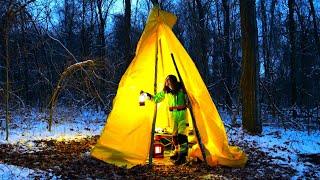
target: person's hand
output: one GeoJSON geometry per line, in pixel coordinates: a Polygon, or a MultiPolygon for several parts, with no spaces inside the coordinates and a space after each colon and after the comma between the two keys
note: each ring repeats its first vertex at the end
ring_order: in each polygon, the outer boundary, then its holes
{"type": "Polygon", "coordinates": [[[153,97],[150,93],[145,92],[149,100],[151,100],[153,97]]]}
{"type": "Polygon", "coordinates": [[[150,101],[153,97],[153,95],[149,93],[142,90],[141,89],[140,94],[144,94],[142,95],[147,96],[147,97],[150,101]]]}
{"type": "Polygon", "coordinates": [[[140,92],[140,95],[144,96],[149,100],[151,100],[153,97],[150,93],[146,92],[145,93],[142,89],[140,92]]]}

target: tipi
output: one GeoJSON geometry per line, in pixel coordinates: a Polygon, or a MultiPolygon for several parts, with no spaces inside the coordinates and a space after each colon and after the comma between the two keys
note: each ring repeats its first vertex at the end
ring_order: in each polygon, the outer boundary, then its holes
{"type": "MultiPolygon", "coordinates": [[[[152,102],[146,102],[145,106],[139,106],[138,98],[142,89],[148,92],[154,92],[155,86],[158,91],[162,89],[164,81],[167,75],[172,74],[177,75],[171,56],[173,54],[187,93],[189,97],[195,122],[198,128],[203,145],[205,149],[207,163],[212,166],[219,165],[217,164],[233,167],[243,167],[247,161],[247,157],[245,153],[237,147],[229,146],[224,126],[222,121],[206,87],[194,63],[182,45],[171,30],[177,19],[175,15],[164,11],[157,8],[153,8],[149,15],[146,26],[137,46],[135,57],[122,77],[117,92],[116,96],[113,101],[113,108],[107,119],[107,121],[100,138],[90,154],[96,158],[115,165],[131,167],[140,164],[146,164],[150,149],[153,125],[154,113],[156,120],[156,127],[164,128],[172,126],[169,120],[167,103],[156,104],[152,102]]],[[[189,154],[189,156],[197,157],[203,159],[199,146],[195,145],[189,154]]]]}

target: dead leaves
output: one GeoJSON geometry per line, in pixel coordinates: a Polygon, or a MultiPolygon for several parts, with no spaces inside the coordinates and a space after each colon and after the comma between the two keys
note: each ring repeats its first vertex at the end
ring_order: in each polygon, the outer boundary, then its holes
{"type": "MultiPolygon", "coordinates": [[[[136,166],[130,169],[120,168],[95,159],[91,157],[89,152],[98,139],[98,135],[93,137],[85,138],[80,140],[66,141],[47,140],[33,141],[33,148],[28,150],[20,145],[0,144],[0,156],[3,163],[11,164],[30,168],[44,170],[49,174],[68,179],[82,179],[103,178],[114,179],[125,178],[134,179],[138,178],[151,179],[167,178],[172,179],[178,179],[182,178],[187,179],[207,178],[228,179],[234,179],[259,178],[263,177],[268,179],[281,178],[290,178],[297,172],[289,166],[282,166],[274,163],[275,160],[283,157],[274,158],[254,146],[256,145],[250,145],[244,141],[240,141],[244,144],[239,144],[239,142],[231,142],[234,144],[243,148],[250,158],[245,168],[213,167],[208,167],[202,163],[196,163],[190,162],[184,165],[178,166],[136,166]]],[[[308,175],[312,177],[313,174],[308,175]]]]}
{"type": "Polygon", "coordinates": [[[319,153],[317,154],[298,154],[299,160],[304,162],[308,162],[312,163],[316,165],[320,165],[320,155],[319,153]]]}

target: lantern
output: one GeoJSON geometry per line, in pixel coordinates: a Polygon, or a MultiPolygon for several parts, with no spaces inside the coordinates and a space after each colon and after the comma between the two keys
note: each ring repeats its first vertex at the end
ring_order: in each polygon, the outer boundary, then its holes
{"type": "Polygon", "coordinates": [[[165,148],[164,144],[160,142],[161,136],[156,135],[155,137],[154,146],[154,152],[153,157],[156,158],[163,158],[164,156],[164,148],[165,148]]]}
{"type": "Polygon", "coordinates": [[[141,93],[139,97],[139,104],[140,106],[144,106],[145,105],[146,97],[147,96],[146,93],[141,93]]]}

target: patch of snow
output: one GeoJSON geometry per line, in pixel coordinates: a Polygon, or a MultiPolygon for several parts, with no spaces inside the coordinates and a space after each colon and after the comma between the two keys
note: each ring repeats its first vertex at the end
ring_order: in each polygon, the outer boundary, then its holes
{"type": "Polygon", "coordinates": [[[206,175],[198,177],[201,179],[229,179],[221,175],[213,174],[208,174],[206,175]]]}
{"type": "MultiPolygon", "coordinates": [[[[0,130],[0,143],[10,144],[18,144],[25,151],[38,151],[35,147],[34,140],[48,140],[52,139],[61,141],[81,139],[90,136],[99,135],[105,125],[106,119],[106,115],[103,111],[90,109],[82,110],[59,107],[54,113],[54,121],[51,132],[47,131],[49,112],[39,112],[37,109],[21,110],[17,112],[12,112],[12,120],[10,126],[10,130],[9,141],[5,141],[5,135],[4,131],[0,130]]],[[[307,154],[320,153],[320,131],[314,131],[309,134],[304,131],[300,131],[293,129],[284,130],[282,127],[264,126],[262,134],[258,136],[249,135],[240,128],[234,128],[226,126],[229,139],[235,141],[244,141],[261,150],[273,158],[272,163],[294,168],[298,172],[294,178],[301,178],[307,172],[316,166],[311,163],[299,161],[298,154],[307,154]]],[[[5,179],[6,174],[11,173],[15,178],[15,171],[14,166],[8,165],[0,165],[0,179],[5,179]]],[[[226,124],[231,124],[231,118],[227,112],[220,111],[221,117],[226,124]]],[[[21,174],[22,179],[27,176],[34,171],[24,168],[20,168],[18,174],[21,174]]],[[[241,117],[237,117],[237,124],[241,123],[241,117]]],[[[320,171],[315,174],[320,176],[320,171]]],[[[40,143],[40,147],[45,145],[40,143]]],[[[205,178],[210,178],[210,176],[206,176],[205,178]]],[[[89,156],[88,152],[85,156],[89,156]]]]}
{"type": "MultiPolygon", "coordinates": [[[[67,108],[58,108],[54,114],[52,129],[51,133],[47,130],[49,113],[47,112],[40,112],[35,109],[21,110],[16,112],[12,112],[12,117],[9,132],[9,140],[5,141],[5,131],[2,130],[0,125],[0,144],[16,144],[20,152],[25,152],[32,153],[38,151],[43,147],[47,145],[43,143],[39,143],[35,146],[34,140],[49,140],[51,139],[60,141],[75,140],[84,138],[90,136],[99,135],[105,124],[106,114],[102,111],[97,111],[90,109],[80,111],[78,110],[67,108]]],[[[50,172],[47,172],[10,165],[4,164],[3,165],[0,158],[0,179],[31,179],[36,176],[45,179],[49,177],[55,179],[59,179],[50,172]]]]}
{"type": "MultiPolygon", "coordinates": [[[[37,171],[27,168],[11,165],[5,164],[1,164],[0,162],[0,179],[31,179],[36,176],[36,177],[41,178],[41,177],[44,178],[46,177],[46,172],[42,171],[37,171]]],[[[48,175],[52,177],[50,178],[56,178],[51,174],[48,175]]]]}
{"type": "Polygon", "coordinates": [[[97,111],[89,109],[82,111],[74,110],[66,108],[58,108],[54,114],[52,129],[50,133],[48,130],[48,119],[49,115],[48,112],[40,112],[34,109],[22,112],[12,113],[12,118],[9,131],[9,139],[7,142],[5,139],[5,135],[4,131],[0,131],[0,143],[7,144],[7,143],[14,144],[23,144],[27,148],[32,148],[34,140],[44,140],[54,139],[59,141],[80,139],[89,136],[99,135],[105,124],[106,114],[102,111],[97,111]]]}
{"type": "Polygon", "coordinates": [[[281,127],[264,126],[263,130],[261,135],[251,135],[244,132],[242,128],[230,129],[228,131],[228,136],[230,140],[239,141],[245,141],[259,148],[267,154],[274,158],[273,159],[272,163],[277,164],[283,166],[288,166],[294,168],[298,172],[294,178],[298,178],[303,177],[304,173],[309,171],[309,169],[312,169],[314,165],[310,163],[306,162],[306,163],[299,160],[298,154],[313,154],[320,153],[320,145],[319,141],[320,137],[320,131],[316,131],[308,134],[308,132],[300,131],[293,129],[289,129],[285,130],[281,127]]]}

